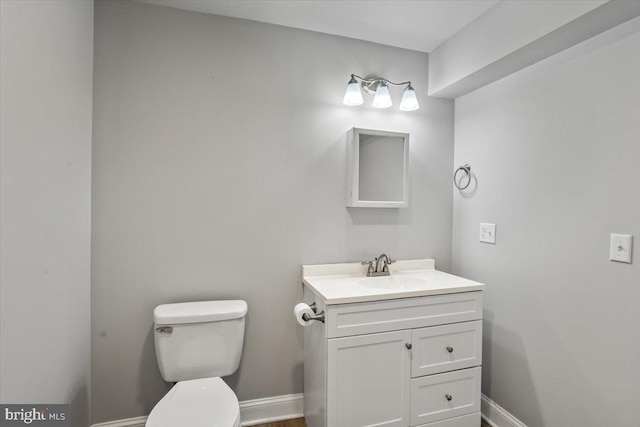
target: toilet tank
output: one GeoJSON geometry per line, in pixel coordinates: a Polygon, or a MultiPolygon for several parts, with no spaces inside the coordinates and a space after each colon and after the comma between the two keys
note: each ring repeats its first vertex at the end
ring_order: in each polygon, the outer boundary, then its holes
{"type": "Polygon", "coordinates": [[[154,310],[154,336],[157,359],[161,374],[165,381],[172,382],[202,378],[228,376],[238,369],[243,346],[246,313],[248,308],[246,302],[241,300],[224,300],[181,303],[159,305],[154,310]]]}

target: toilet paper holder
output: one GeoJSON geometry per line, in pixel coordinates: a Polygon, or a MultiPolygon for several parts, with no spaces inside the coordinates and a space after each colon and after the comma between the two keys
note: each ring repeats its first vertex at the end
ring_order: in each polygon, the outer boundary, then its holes
{"type": "Polygon", "coordinates": [[[318,303],[314,302],[313,303],[309,305],[309,306],[315,314],[314,315],[310,315],[306,313],[302,315],[302,319],[306,321],[314,320],[319,321],[323,323],[325,322],[325,315],[324,311],[318,313],[317,308],[317,304],[318,303]]]}

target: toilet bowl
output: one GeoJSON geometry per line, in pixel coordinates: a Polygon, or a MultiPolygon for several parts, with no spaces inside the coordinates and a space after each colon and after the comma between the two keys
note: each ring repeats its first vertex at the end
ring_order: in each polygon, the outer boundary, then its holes
{"type": "Polygon", "coordinates": [[[175,427],[179,426],[198,427],[240,427],[240,413],[238,400],[233,392],[220,377],[182,381],[177,383],[156,405],[151,412],[146,423],[146,427],[175,427]]]}
{"type": "Polygon", "coordinates": [[[248,307],[245,301],[234,300],[230,301],[207,301],[159,305],[154,311],[154,338],[159,369],[164,381],[176,383],[155,406],[146,421],[146,427],[237,427],[241,426],[239,403],[234,393],[220,377],[230,375],[238,369],[243,346],[245,319],[248,307]]]}

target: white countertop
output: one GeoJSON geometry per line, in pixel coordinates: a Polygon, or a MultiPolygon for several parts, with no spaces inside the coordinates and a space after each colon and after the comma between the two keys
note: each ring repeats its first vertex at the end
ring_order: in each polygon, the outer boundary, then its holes
{"type": "Polygon", "coordinates": [[[302,266],[303,283],[311,289],[325,304],[340,304],[444,294],[475,291],[479,291],[484,288],[484,284],[436,270],[434,260],[430,259],[398,261],[390,265],[390,276],[372,277],[366,277],[367,266],[356,263],[313,265],[306,265],[302,266]]]}

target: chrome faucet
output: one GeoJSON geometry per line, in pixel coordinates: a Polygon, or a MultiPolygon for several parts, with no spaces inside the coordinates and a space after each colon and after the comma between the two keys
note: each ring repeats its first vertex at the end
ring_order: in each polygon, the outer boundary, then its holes
{"type": "Polygon", "coordinates": [[[389,265],[395,262],[387,254],[383,253],[378,257],[373,260],[375,261],[362,262],[362,265],[368,265],[368,267],[366,275],[369,277],[386,276],[390,275],[389,269],[389,265]],[[380,269],[380,264],[382,261],[382,269],[380,269]],[[375,267],[373,266],[375,262],[375,267]]]}

